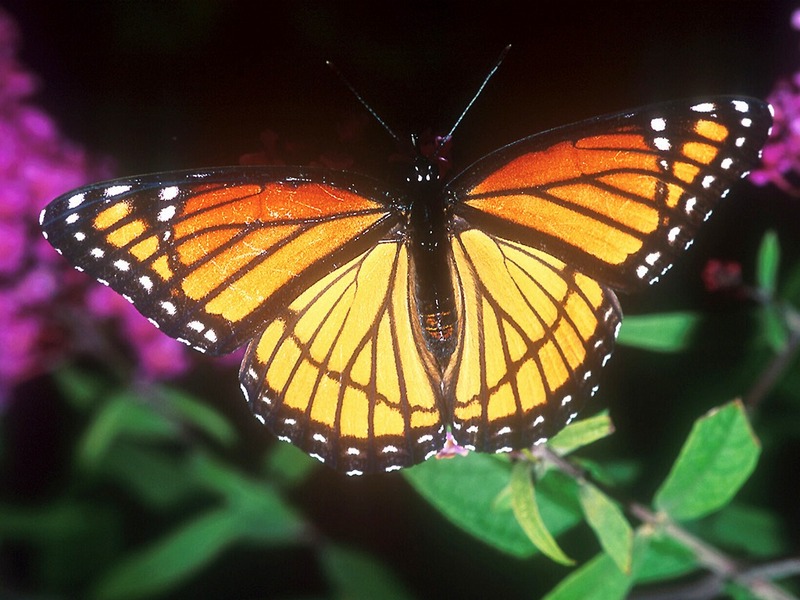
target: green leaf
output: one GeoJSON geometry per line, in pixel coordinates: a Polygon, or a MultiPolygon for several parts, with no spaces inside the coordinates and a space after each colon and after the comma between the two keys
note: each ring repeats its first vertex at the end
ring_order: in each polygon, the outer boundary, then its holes
{"type": "Polygon", "coordinates": [[[190,460],[185,454],[166,451],[161,447],[123,441],[115,445],[112,452],[108,453],[98,465],[98,471],[117,483],[145,505],[158,510],[173,506],[186,499],[197,496],[200,490],[190,467],[190,460]]]}
{"type": "Polygon", "coordinates": [[[543,600],[621,600],[625,598],[631,586],[631,578],[619,570],[611,558],[606,554],[600,554],[574,571],[559,583],[543,600]]]}
{"type": "Polygon", "coordinates": [[[153,544],[116,563],[96,584],[93,595],[97,599],[114,599],[141,598],[163,593],[189,577],[208,563],[241,534],[239,517],[227,509],[216,509],[201,515],[180,526],[153,544]]]}
{"type": "Polygon", "coordinates": [[[502,551],[518,557],[527,557],[535,553],[536,549],[518,525],[511,509],[496,501],[509,483],[511,467],[507,458],[477,453],[472,453],[465,457],[457,457],[446,460],[432,460],[403,471],[403,475],[416,491],[453,523],[488,544],[502,551]]]}
{"type": "Polygon", "coordinates": [[[630,485],[641,475],[642,464],[632,459],[616,461],[605,459],[600,462],[581,457],[577,457],[572,459],[575,464],[582,470],[590,474],[593,481],[600,483],[608,487],[622,487],[630,485]]]}
{"type": "Polygon", "coordinates": [[[612,559],[619,569],[625,574],[629,574],[631,570],[633,546],[633,530],[618,506],[594,486],[588,483],[583,483],[580,487],[580,501],[589,524],[597,536],[602,548],[612,559]]]}
{"type": "Polygon", "coordinates": [[[556,562],[566,565],[575,564],[560,548],[542,520],[536,500],[535,490],[531,476],[529,463],[517,462],[512,469],[511,478],[511,502],[513,511],[517,521],[527,536],[541,552],[556,562]]]}
{"type": "Polygon", "coordinates": [[[774,231],[770,230],[765,233],[759,248],[756,263],[756,279],[759,289],[770,298],[774,296],[777,285],[778,272],[780,255],[780,248],[777,235],[774,231]]]}
{"type": "Polygon", "coordinates": [[[231,498],[230,510],[236,514],[241,524],[242,539],[251,541],[267,547],[297,543],[310,540],[310,531],[300,515],[295,512],[271,486],[243,479],[248,485],[244,485],[242,490],[235,498],[231,498]]]}
{"type": "Polygon", "coordinates": [[[550,469],[536,483],[536,499],[540,513],[550,532],[556,536],[582,522],[583,515],[578,498],[578,485],[574,479],[556,470],[550,469]]]}
{"type": "Polygon", "coordinates": [[[726,505],[754,470],[760,451],[760,446],[748,422],[741,402],[736,401],[711,411],[696,422],[666,480],[657,492],[655,498],[655,506],[676,521],[695,519],[708,514],[726,505]]]}
{"type": "Polygon", "coordinates": [[[639,527],[633,538],[631,556],[632,556],[630,573],[625,573],[619,569],[613,559],[606,553],[600,554],[574,571],[546,596],[543,600],[621,600],[627,597],[630,590],[642,571],[646,569],[647,557],[651,550],[651,544],[659,539],[650,527],[639,527]]]}
{"type": "Polygon", "coordinates": [[[368,555],[331,543],[323,546],[319,554],[323,568],[335,591],[334,597],[342,599],[359,599],[377,598],[389,600],[402,600],[411,599],[410,595],[394,574],[384,566],[368,555]]]}
{"type": "Polygon", "coordinates": [[[269,479],[276,481],[283,485],[290,486],[298,485],[307,479],[314,470],[322,466],[320,462],[312,458],[292,444],[280,442],[273,445],[265,458],[264,472],[269,479]]]}
{"type": "MultiPolygon", "coordinates": [[[[694,552],[672,538],[647,528],[648,543],[641,553],[637,553],[635,560],[635,582],[640,583],[650,583],[675,578],[689,574],[698,569],[699,564],[694,552]]],[[[637,540],[643,536],[642,531],[646,528],[640,528],[637,532],[637,540]]],[[[635,544],[636,551],[641,547],[635,544]]]]}
{"type": "Polygon", "coordinates": [[[694,530],[715,545],[745,556],[768,559],[788,552],[787,529],[778,517],[762,509],[741,504],[732,503],[719,512],[696,524],[694,530]]]}
{"type": "MultiPolygon", "coordinates": [[[[457,457],[447,460],[432,460],[403,471],[405,478],[425,499],[455,525],[486,543],[506,553],[523,558],[534,554],[538,551],[519,526],[512,511],[510,489],[511,465],[507,457],[478,453],[472,453],[465,457],[457,457]]],[[[581,522],[582,514],[577,499],[577,487],[572,479],[551,470],[537,484],[537,499],[540,512],[550,532],[557,535],[581,522]]]]}
{"type": "Polygon", "coordinates": [[[761,306],[759,313],[759,322],[761,334],[769,347],[774,353],[780,353],[784,351],[789,341],[790,335],[787,325],[784,311],[779,307],[772,303],[768,303],[761,306]]]}
{"type": "Polygon", "coordinates": [[[59,370],[54,373],[55,380],[63,395],[71,405],[78,409],[85,410],[95,405],[102,397],[107,387],[98,376],[89,374],[81,369],[68,367],[59,370]]]}
{"type": "MultiPolygon", "coordinates": [[[[226,548],[236,543],[255,542],[266,547],[294,543],[303,538],[304,524],[270,487],[244,478],[232,471],[225,477],[229,495],[222,507],[209,510],[183,523],[157,541],[133,553],[117,563],[99,580],[94,590],[94,597],[120,599],[146,597],[166,592],[203,568],[226,548]]],[[[202,460],[196,462],[198,469],[206,475],[214,470],[221,479],[220,469],[225,466],[202,460]]]]}
{"type": "Polygon", "coordinates": [[[252,479],[233,469],[228,465],[208,456],[199,454],[194,456],[191,465],[191,472],[200,485],[221,495],[231,510],[237,514],[244,524],[243,530],[247,538],[264,543],[282,543],[294,540],[304,534],[306,526],[303,520],[283,499],[274,486],[257,479],[252,479]]]}
{"type": "Polygon", "coordinates": [[[158,397],[166,401],[176,417],[181,421],[190,424],[224,446],[231,446],[236,442],[237,438],[236,430],[218,411],[191,395],[179,390],[165,386],[160,386],[157,390],[158,397]]]}
{"type": "MultiPolygon", "coordinates": [[[[558,535],[579,523],[583,520],[583,514],[578,499],[578,486],[574,479],[554,469],[548,469],[536,482],[536,502],[543,520],[551,534],[558,535]]],[[[510,482],[503,491],[497,496],[493,505],[508,511],[513,512],[511,487],[510,482]]]]}
{"type": "Polygon", "coordinates": [[[688,348],[693,334],[704,316],[691,312],[676,312],[649,315],[641,315],[629,316],[624,319],[618,338],[618,343],[647,350],[659,352],[678,352],[688,348]]]}
{"type": "Polygon", "coordinates": [[[175,425],[148,405],[143,403],[132,393],[125,391],[116,394],[100,407],[93,421],[84,433],[77,446],[77,461],[84,467],[95,467],[103,458],[120,436],[131,436],[144,439],[164,439],[172,437],[176,430],[175,425]]]}
{"type": "Polygon", "coordinates": [[[599,414],[592,417],[575,421],[563,429],[548,441],[548,446],[561,455],[569,454],[579,448],[588,445],[613,433],[614,427],[606,410],[599,414]]]}

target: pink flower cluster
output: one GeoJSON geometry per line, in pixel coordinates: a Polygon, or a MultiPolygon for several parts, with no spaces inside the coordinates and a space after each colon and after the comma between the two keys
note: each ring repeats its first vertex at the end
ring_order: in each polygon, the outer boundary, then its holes
{"type": "MultiPolygon", "coordinates": [[[[764,148],[761,167],[750,174],[749,180],[756,185],[764,185],[772,183],[785,192],[794,196],[800,196],[800,71],[795,73],[789,78],[779,81],[767,99],[774,108],[775,114],[772,133],[764,148]]],[[[793,13],[791,21],[793,29],[800,30],[800,8],[793,13]]]]}
{"type": "Polygon", "coordinates": [[[14,386],[32,376],[50,369],[73,348],[86,349],[85,340],[76,340],[79,333],[67,327],[70,312],[85,307],[87,299],[95,313],[121,325],[120,337],[130,344],[141,374],[152,377],[167,377],[183,372],[188,364],[187,349],[156,330],[126,302],[110,291],[73,270],[43,239],[38,227],[38,213],[47,202],[66,191],[89,182],[109,178],[109,162],[95,160],[83,149],[63,138],[51,118],[28,100],[38,86],[35,78],[17,60],[19,32],[10,16],[0,9],[0,408],[14,386]]]}

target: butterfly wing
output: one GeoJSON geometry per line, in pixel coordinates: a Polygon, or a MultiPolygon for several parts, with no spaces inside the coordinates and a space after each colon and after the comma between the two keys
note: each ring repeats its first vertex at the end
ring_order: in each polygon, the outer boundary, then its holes
{"type": "Polygon", "coordinates": [[[40,220],[43,231],[50,243],[76,265],[126,297],[137,309],[167,334],[206,352],[226,353],[242,345],[309,284],[369,248],[398,222],[386,191],[369,178],[312,169],[272,167],[227,167],[198,172],[176,172],[124,179],[88,186],[56,199],[43,210],[40,220]]]}
{"type": "Polygon", "coordinates": [[[696,230],[730,186],[756,162],[771,125],[770,108],[760,100],[724,97],[702,102],[677,102],[595,119],[525,138],[484,157],[447,185],[454,215],[453,260],[461,295],[461,337],[444,383],[458,443],[481,450],[506,451],[539,443],[569,422],[597,388],[596,376],[609,358],[622,315],[612,288],[630,289],[656,281],[672,264],[675,255],[689,246],[696,230]]]}
{"type": "Polygon", "coordinates": [[[610,356],[621,319],[621,311],[612,291],[560,260],[538,249],[487,234],[477,229],[468,229],[453,236],[453,253],[462,306],[462,336],[453,359],[451,375],[447,380],[448,397],[452,399],[451,418],[458,442],[472,449],[495,452],[523,448],[545,440],[574,418],[587,399],[597,391],[597,375],[610,356]]]}
{"type": "Polygon", "coordinates": [[[437,452],[444,445],[440,378],[424,344],[419,341],[410,289],[408,248],[401,236],[391,236],[313,284],[286,308],[247,349],[240,377],[244,392],[254,411],[281,439],[288,440],[330,466],[350,474],[389,471],[420,462],[437,452]]]}
{"type": "Polygon", "coordinates": [[[690,245],[695,232],[730,186],[756,164],[772,121],[769,105],[756,99],[719,97],[699,102],[675,102],[589,120],[525,138],[484,157],[449,184],[455,212],[476,228],[542,249],[617,289],[631,289],[654,282],[672,265],[675,255],[690,245]]]}

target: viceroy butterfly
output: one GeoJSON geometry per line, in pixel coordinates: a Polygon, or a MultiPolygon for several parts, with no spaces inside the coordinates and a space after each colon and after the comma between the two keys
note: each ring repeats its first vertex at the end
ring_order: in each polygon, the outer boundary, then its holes
{"type": "Polygon", "coordinates": [[[622,316],[614,291],[646,287],[666,272],[731,185],[756,163],[771,126],[771,107],[758,100],[742,97],[715,97],[700,101],[668,103],[596,118],[524,138],[485,156],[445,184],[432,161],[418,155],[403,186],[394,187],[362,175],[309,167],[228,167],[137,176],[87,186],[58,197],[41,212],[43,234],[60,254],[128,299],[163,332],[204,352],[221,355],[248,343],[240,374],[241,388],[255,415],[281,439],[291,442],[328,465],[349,474],[390,471],[420,462],[440,452],[449,431],[464,448],[499,453],[540,443],[571,421],[597,388],[598,374],[609,359],[622,316]]]}

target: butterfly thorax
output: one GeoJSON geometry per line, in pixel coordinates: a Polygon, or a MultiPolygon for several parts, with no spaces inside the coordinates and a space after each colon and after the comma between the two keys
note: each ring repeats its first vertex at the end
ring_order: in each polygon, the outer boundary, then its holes
{"type": "Polygon", "coordinates": [[[424,157],[417,157],[406,180],[411,200],[408,216],[407,240],[411,258],[414,286],[413,293],[416,301],[427,346],[436,359],[440,369],[443,373],[454,350],[457,337],[457,319],[450,265],[447,208],[442,191],[442,184],[438,169],[432,161],[424,157]]]}

